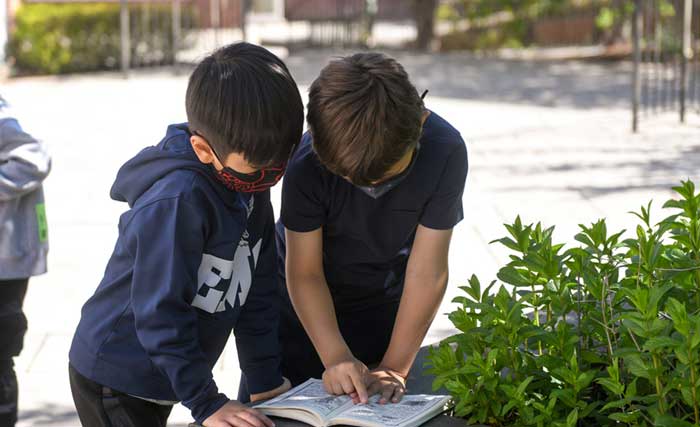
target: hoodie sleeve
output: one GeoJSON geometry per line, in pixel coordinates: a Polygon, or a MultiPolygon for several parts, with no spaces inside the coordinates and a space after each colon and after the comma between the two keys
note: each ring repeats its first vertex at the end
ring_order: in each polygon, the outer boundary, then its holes
{"type": "Polygon", "coordinates": [[[167,376],[176,395],[191,411],[194,419],[200,424],[228,401],[225,395],[219,393],[210,368],[199,345],[196,309],[191,306],[196,293],[198,266],[202,258],[205,232],[205,221],[200,211],[179,196],[154,202],[140,209],[129,222],[124,232],[134,260],[131,299],[138,339],[157,368],[167,376]]]}
{"type": "Polygon", "coordinates": [[[50,171],[50,158],[46,152],[43,144],[22,130],[17,120],[11,118],[3,119],[0,125],[0,202],[18,198],[39,188],[50,171]]]}
{"type": "Polygon", "coordinates": [[[246,378],[249,394],[255,394],[271,390],[281,385],[283,381],[281,373],[278,331],[279,315],[279,308],[277,292],[277,275],[276,252],[274,230],[274,215],[269,199],[266,202],[265,224],[261,251],[254,275],[250,293],[247,298],[234,331],[236,339],[240,366],[246,378]]]}

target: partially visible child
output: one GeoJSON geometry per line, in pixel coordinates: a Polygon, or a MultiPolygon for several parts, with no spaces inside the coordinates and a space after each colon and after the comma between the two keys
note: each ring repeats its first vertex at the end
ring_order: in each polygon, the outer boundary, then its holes
{"type": "Polygon", "coordinates": [[[0,427],[13,427],[17,420],[18,387],[14,366],[13,358],[19,355],[23,346],[23,339],[28,326],[22,307],[30,277],[45,273],[48,248],[48,237],[42,183],[50,171],[51,162],[44,145],[23,130],[18,121],[12,116],[4,99],[0,98],[0,427]]]}
{"type": "MultiPolygon", "coordinates": [[[[70,351],[70,377],[73,396],[82,425],[93,427],[127,426],[164,427],[173,404],[179,401],[189,408],[195,421],[207,427],[231,426],[252,427],[273,426],[268,417],[219,393],[211,372],[233,330],[241,367],[248,384],[250,400],[269,398],[288,390],[289,382],[282,378],[278,344],[278,306],[274,303],[277,287],[274,221],[269,188],[279,181],[303,131],[303,106],[297,86],[284,63],[266,49],[241,42],[221,49],[201,61],[190,78],[186,96],[187,124],[171,125],[159,145],[146,148],[120,169],[110,195],[116,200],[127,202],[130,208],[120,219],[118,239],[101,284],[86,303],[70,351]]],[[[126,127],[125,138],[135,137],[126,127]]]]}

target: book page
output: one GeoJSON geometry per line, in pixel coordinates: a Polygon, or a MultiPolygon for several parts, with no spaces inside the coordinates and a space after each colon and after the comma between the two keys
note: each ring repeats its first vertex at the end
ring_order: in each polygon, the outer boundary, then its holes
{"type": "Polygon", "coordinates": [[[420,424],[419,419],[426,420],[442,412],[446,403],[450,400],[448,396],[419,395],[405,395],[399,403],[379,404],[379,396],[375,394],[366,405],[354,405],[333,419],[333,424],[343,424],[391,426],[414,425],[411,421],[416,421],[416,425],[420,424]]]}
{"type": "Polygon", "coordinates": [[[328,419],[337,412],[347,407],[352,406],[352,401],[347,395],[337,396],[331,395],[326,392],[324,388],[321,380],[311,379],[300,385],[272,400],[255,406],[257,408],[263,409],[267,408],[274,409],[298,409],[315,413],[322,419],[328,419]]]}

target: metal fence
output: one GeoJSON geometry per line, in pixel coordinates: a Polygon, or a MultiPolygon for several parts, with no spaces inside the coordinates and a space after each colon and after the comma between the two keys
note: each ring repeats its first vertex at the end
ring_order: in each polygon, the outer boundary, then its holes
{"type": "Polygon", "coordinates": [[[678,113],[681,122],[685,122],[688,113],[700,114],[700,0],[636,0],[632,26],[634,46],[633,99],[633,131],[638,131],[641,118],[664,112],[674,111],[678,113]]]}
{"type": "Polygon", "coordinates": [[[121,69],[125,72],[132,68],[188,62],[193,62],[204,53],[229,42],[244,38],[244,30],[245,0],[120,0],[121,69]]]}
{"type": "Polygon", "coordinates": [[[261,37],[261,42],[267,45],[283,44],[288,45],[353,47],[366,45],[371,38],[373,25],[378,21],[409,21],[412,15],[411,2],[402,0],[172,0],[115,0],[120,2],[121,66],[124,72],[132,68],[144,66],[195,62],[202,54],[225,44],[246,38],[246,21],[257,16],[276,5],[275,15],[267,16],[268,20],[276,21],[276,26],[261,37]],[[294,33],[288,30],[296,24],[302,24],[304,31],[294,33]],[[287,36],[278,34],[287,31],[287,36]]]}

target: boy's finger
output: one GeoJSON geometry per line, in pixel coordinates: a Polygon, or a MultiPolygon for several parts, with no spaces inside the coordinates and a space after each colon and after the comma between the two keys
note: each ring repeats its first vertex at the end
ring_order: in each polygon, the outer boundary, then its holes
{"type": "Polygon", "coordinates": [[[335,394],[335,393],[333,389],[333,384],[329,378],[324,373],[323,384],[324,388],[327,393],[331,394],[335,394]]]}
{"type": "Polygon", "coordinates": [[[247,410],[259,419],[268,427],[274,427],[274,422],[264,414],[258,410],[252,409],[247,410]]]}
{"type": "Polygon", "coordinates": [[[254,427],[254,426],[236,414],[234,414],[234,415],[227,418],[225,422],[220,425],[224,426],[239,427],[254,427]]]}
{"type": "Polygon", "coordinates": [[[380,403],[388,403],[394,394],[395,390],[395,387],[390,385],[382,389],[380,401],[380,403]]]}
{"type": "Polygon", "coordinates": [[[382,387],[381,382],[377,381],[375,381],[370,384],[367,390],[368,394],[368,396],[372,396],[380,392],[382,387]]]}
{"type": "Polygon", "coordinates": [[[336,382],[333,382],[331,386],[333,393],[331,394],[337,395],[341,395],[345,394],[340,383],[336,382]]]}
{"type": "Polygon", "coordinates": [[[262,420],[261,420],[249,412],[247,411],[243,411],[236,413],[237,420],[242,427],[266,427],[262,420]]]}
{"type": "Polygon", "coordinates": [[[349,376],[344,376],[346,377],[341,378],[340,385],[341,386],[344,393],[345,394],[349,394],[355,392],[355,388],[351,379],[349,376]]]}
{"type": "Polygon", "coordinates": [[[350,377],[354,386],[355,392],[357,392],[359,399],[361,403],[367,403],[368,398],[368,394],[363,375],[355,370],[350,371],[350,377]]]}
{"type": "Polygon", "coordinates": [[[400,402],[403,397],[405,393],[405,389],[402,387],[396,387],[394,393],[392,400],[393,403],[397,403],[400,402]]]}

